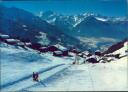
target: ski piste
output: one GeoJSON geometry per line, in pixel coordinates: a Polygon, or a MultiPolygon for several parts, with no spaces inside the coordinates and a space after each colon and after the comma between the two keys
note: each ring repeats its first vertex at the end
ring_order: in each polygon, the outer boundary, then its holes
{"type": "Polygon", "coordinates": [[[57,73],[66,69],[68,69],[66,68],[70,66],[69,65],[61,64],[58,65],[54,65],[56,66],[49,67],[43,70],[40,70],[39,73],[41,80],[40,78],[39,82],[35,81],[32,80],[32,75],[26,76],[19,80],[17,80],[11,83],[7,83],[7,84],[1,86],[1,88],[4,92],[4,88],[5,90],[9,89],[8,90],[12,89],[18,85],[19,85],[19,89],[17,86],[18,91],[19,90],[22,89],[20,90],[31,87],[32,86],[37,84],[41,84],[45,85],[46,84],[42,81],[45,81],[52,76],[57,73]],[[46,74],[50,72],[50,73],[52,74],[48,75],[46,74]],[[25,86],[24,84],[28,84],[26,83],[31,83],[25,86]],[[23,88],[20,86],[21,85],[23,85],[23,88]],[[45,79],[42,79],[43,78],[45,79]]]}
{"type": "MultiPolygon", "coordinates": [[[[127,45],[114,52],[115,53],[121,52],[121,58],[119,59],[114,59],[116,60],[109,63],[99,63],[95,64],[87,63],[86,61],[85,65],[83,62],[84,60],[80,58],[78,59],[79,61],[79,65],[78,63],[74,64],[72,64],[72,62],[76,61],[76,56],[75,54],[73,58],[63,57],[65,58],[55,57],[50,54],[44,54],[40,56],[53,60],[58,60],[55,62],[60,64],[54,64],[54,65],[43,68],[41,67],[44,67],[43,62],[42,65],[40,60],[39,64],[37,61],[34,65],[37,63],[37,66],[35,66],[31,65],[31,69],[36,68],[40,65],[40,67],[37,72],[39,73],[39,82],[36,82],[32,80],[32,73],[27,75],[28,70],[25,75],[20,78],[10,81],[12,82],[7,82],[2,85],[1,86],[1,90],[4,91],[13,91],[11,90],[18,91],[29,91],[50,90],[59,90],[62,86],[70,84],[74,86],[65,86],[63,90],[67,90],[71,91],[76,90],[76,86],[78,86],[82,89],[80,90],[101,90],[99,89],[105,90],[103,89],[110,90],[108,89],[107,88],[107,81],[110,82],[115,79],[119,80],[114,84],[113,82],[114,88],[111,84],[110,86],[114,91],[115,87],[116,87],[120,88],[116,90],[127,90],[127,88],[122,88],[119,86],[123,85],[123,87],[127,86],[123,84],[127,84],[125,80],[127,79],[125,73],[126,75],[127,68],[127,64],[125,64],[127,60],[127,53],[125,50],[127,46],[127,45]],[[105,79],[107,79],[107,76],[110,80],[109,81],[105,79]],[[102,88],[98,87],[102,84],[102,88]],[[101,82],[105,81],[105,83],[103,83],[101,82]],[[68,73],[68,75],[64,74],[67,73],[68,73]],[[53,84],[56,83],[56,85],[53,84]],[[49,86],[52,85],[52,87],[49,86]],[[59,62],[62,61],[64,62],[59,62]],[[117,75],[120,74],[122,75],[117,75]],[[103,75],[105,76],[100,76],[103,75]],[[114,72],[114,76],[113,74],[114,72]],[[81,84],[81,88],[80,86],[81,84]]],[[[12,49],[9,49],[2,46],[1,48],[2,50],[1,51],[5,53],[3,54],[6,54],[6,58],[2,57],[4,58],[1,59],[8,59],[7,57],[10,57],[10,55],[5,52],[10,53],[13,55],[15,55],[15,53],[20,53],[27,53],[31,55],[31,53],[34,53],[35,55],[39,53],[36,51],[30,50],[30,52],[29,53],[25,50],[21,48],[19,49],[13,48],[10,46],[8,47],[12,49]],[[15,49],[16,51],[16,52],[14,51],[15,49]]],[[[8,65],[8,61],[4,62],[1,63],[8,65]]],[[[2,69],[6,69],[5,65],[2,69]]],[[[25,64],[30,67],[30,63],[29,65],[25,64]]],[[[12,68],[13,69],[12,71],[16,70],[13,68],[12,68]]],[[[46,59],[42,58],[44,59],[42,60],[48,60],[46,59]]],[[[22,54],[21,54],[22,56],[24,55],[22,54]]],[[[12,63],[11,63],[12,65],[14,64],[12,63]]],[[[17,67],[17,68],[21,69],[18,67],[17,67]]],[[[22,64],[21,62],[20,65],[22,64]]],[[[23,65],[24,67],[24,62],[23,65]]],[[[16,63],[16,65],[15,68],[17,65],[16,63]]]]}

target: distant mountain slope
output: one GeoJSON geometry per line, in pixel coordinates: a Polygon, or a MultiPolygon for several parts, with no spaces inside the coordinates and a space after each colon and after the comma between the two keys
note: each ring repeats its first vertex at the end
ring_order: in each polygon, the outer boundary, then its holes
{"type": "Polygon", "coordinates": [[[50,44],[61,43],[63,45],[68,46],[72,45],[78,47],[83,47],[81,46],[80,45],[80,41],[75,38],[71,37],[66,34],[65,34],[59,29],[55,26],[50,24],[36,16],[31,13],[21,9],[15,8],[16,7],[9,8],[2,6],[0,6],[0,24],[0,33],[7,34],[11,37],[13,38],[17,38],[23,41],[32,41],[30,42],[35,43],[39,42],[43,44],[44,45],[50,44]]]}
{"type": "Polygon", "coordinates": [[[123,39],[127,37],[128,37],[128,18],[126,17],[109,17],[100,15],[84,13],[85,14],[71,15],[65,15],[57,14],[51,11],[46,11],[48,12],[44,12],[40,14],[40,17],[53,25],[59,26],[57,27],[61,29],[66,33],[69,34],[76,37],[76,36],[89,37],[106,37],[119,39],[123,39]]]}
{"type": "Polygon", "coordinates": [[[73,29],[77,31],[78,30],[80,31],[76,32],[76,35],[82,36],[93,37],[106,37],[119,39],[123,39],[127,37],[128,37],[127,33],[128,33],[127,27],[128,23],[128,20],[120,21],[121,20],[116,21],[108,20],[109,21],[105,20],[107,21],[98,20],[96,17],[92,16],[89,16],[87,17],[79,24],[73,29]]]}
{"type": "Polygon", "coordinates": [[[75,15],[66,15],[58,14],[52,11],[48,11],[46,12],[40,12],[39,17],[44,20],[51,24],[56,26],[66,34],[73,37],[78,39],[82,42],[86,44],[88,44],[89,48],[103,49],[108,47],[117,42],[122,40],[126,38],[128,38],[128,18],[126,17],[109,17],[96,14],[91,14],[87,13],[75,15]]]}
{"type": "Polygon", "coordinates": [[[23,41],[30,41],[33,43],[40,43],[44,45],[53,44],[54,44],[58,43],[68,47],[76,47],[80,49],[89,49],[87,48],[94,49],[100,49],[105,47],[105,48],[118,41],[128,37],[128,32],[127,28],[128,20],[127,18],[115,18],[107,17],[99,15],[90,14],[84,13],[86,14],[73,15],[69,15],[71,16],[65,15],[57,14],[51,11],[45,12],[41,14],[39,15],[41,16],[36,16],[29,12],[22,9],[14,8],[16,7],[8,8],[1,5],[0,6],[0,33],[7,34],[11,37],[19,39],[23,41]]]}

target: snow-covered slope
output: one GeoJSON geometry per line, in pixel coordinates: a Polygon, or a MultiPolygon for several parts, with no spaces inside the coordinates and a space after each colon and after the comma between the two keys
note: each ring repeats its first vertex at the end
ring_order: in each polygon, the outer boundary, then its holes
{"type": "Polygon", "coordinates": [[[126,55],[126,51],[128,51],[128,42],[127,40],[124,44],[124,47],[112,53],[115,54],[121,54],[121,56],[122,56],[126,55]]]}
{"type": "Polygon", "coordinates": [[[43,20],[39,17],[36,16],[30,12],[29,12],[25,10],[13,7],[11,7],[11,8],[0,5],[0,23],[0,33],[8,35],[12,38],[22,40],[20,41],[26,42],[30,42],[34,44],[39,43],[43,45],[53,45],[58,43],[59,42],[65,46],[72,45],[79,46],[76,44],[80,44],[80,41],[77,39],[70,36],[66,34],[60,29],[57,26],[49,24],[49,23],[44,20],[43,20]]]}
{"type": "MultiPolygon", "coordinates": [[[[65,57],[61,58],[52,56],[52,54],[48,53],[44,54],[40,54],[36,51],[31,49],[26,50],[20,47],[16,47],[12,45],[7,45],[9,44],[3,43],[1,41],[0,46],[1,54],[0,58],[1,68],[1,86],[2,90],[6,90],[5,91],[9,90],[8,88],[12,89],[10,90],[12,91],[16,90],[17,87],[13,85],[17,85],[18,83],[22,83],[22,81],[29,79],[32,81],[32,73],[35,72],[43,72],[47,71],[52,70],[52,69],[65,64],[71,63],[74,59],[74,57],[68,58],[65,57]]],[[[55,70],[54,73],[55,73],[67,67],[67,65],[64,66],[66,67],[61,67],[55,70]]],[[[48,77],[52,76],[50,75],[52,71],[50,73],[50,74],[48,73],[47,77],[50,76],[48,77]]],[[[21,89],[20,86],[19,89],[21,89]]]]}
{"type": "Polygon", "coordinates": [[[26,90],[35,91],[68,91],[113,91],[128,91],[127,74],[127,68],[126,61],[127,61],[126,57],[116,62],[105,64],[98,64],[94,65],[90,64],[88,65],[84,65],[72,66],[69,70],[68,72],[60,74],[62,75],[61,78],[51,84],[48,85],[48,87],[43,87],[40,85],[33,87],[32,87],[26,90]]]}
{"type": "MultiPolygon", "coordinates": [[[[128,91],[128,84],[127,80],[128,76],[128,57],[127,53],[124,53],[127,48],[127,42],[126,42],[123,47],[112,53],[119,53],[124,56],[123,57],[119,59],[115,59],[112,61],[108,63],[100,63],[94,64],[88,63],[77,65],[71,65],[71,64],[74,60],[75,57],[60,57],[62,58],[52,56],[52,54],[48,53],[44,54],[40,54],[36,51],[31,49],[27,50],[25,50],[22,48],[9,45],[5,44],[6,43],[1,43],[0,47],[1,49],[1,62],[0,60],[1,66],[1,87],[2,91],[109,91],[114,90],[119,91],[123,90],[128,91]],[[32,72],[39,72],[39,77],[40,81],[38,82],[33,82],[32,79],[32,72]]],[[[83,62],[83,59],[80,59],[80,62],[83,62]]]]}
{"type": "MultiPolygon", "coordinates": [[[[39,90],[46,91],[128,91],[128,65],[128,57],[126,56],[122,58],[111,62],[109,63],[88,64],[82,65],[75,65],[69,68],[68,71],[63,72],[65,73],[61,73],[61,78],[48,85],[48,87],[42,87],[41,85],[35,86],[27,89],[25,90],[34,91],[41,91],[39,90]]],[[[124,47],[118,50],[117,52],[121,51],[121,53],[125,51],[123,50],[127,47],[125,45],[124,47]]]]}

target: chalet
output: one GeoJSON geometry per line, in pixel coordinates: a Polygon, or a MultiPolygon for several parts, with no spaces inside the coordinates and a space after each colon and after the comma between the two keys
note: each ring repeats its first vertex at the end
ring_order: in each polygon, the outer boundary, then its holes
{"type": "Polygon", "coordinates": [[[69,54],[69,50],[61,45],[59,44],[55,44],[57,45],[53,45],[60,50],[61,52],[62,50],[63,56],[68,56],[69,54]]]}
{"type": "Polygon", "coordinates": [[[86,56],[89,57],[93,55],[90,53],[86,56]]]}
{"type": "Polygon", "coordinates": [[[54,46],[60,50],[63,51],[63,50],[67,50],[68,49],[59,44],[55,44],[57,45],[52,45],[54,46]]]}
{"type": "Polygon", "coordinates": [[[110,53],[109,54],[105,54],[104,57],[113,57],[119,59],[120,58],[120,54],[116,54],[110,53]]]}
{"type": "Polygon", "coordinates": [[[34,49],[39,50],[40,47],[41,49],[41,44],[37,43],[31,43],[33,44],[29,45],[29,47],[34,49]]]}
{"type": "Polygon", "coordinates": [[[128,55],[128,49],[126,50],[125,51],[126,55],[128,55]]]}
{"type": "Polygon", "coordinates": [[[75,53],[69,52],[68,51],[68,56],[72,57],[76,55],[75,53]]]}
{"type": "Polygon", "coordinates": [[[96,52],[95,50],[95,55],[100,56],[101,56],[101,53],[98,49],[96,52]]]}
{"type": "Polygon", "coordinates": [[[82,52],[83,54],[87,56],[89,53],[89,51],[86,51],[82,52]]]}
{"type": "Polygon", "coordinates": [[[75,49],[72,49],[69,51],[77,54],[81,52],[75,49]]]}
{"type": "Polygon", "coordinates": [[[0,34],[0,41],[6,41],[4,40],[9,39],[9,36],[8,35],[4,35],[0,34]]]}
{"type": "Polygon", "coordinates": [[[29,42],[26,42],[24,43],[26,47],[27,46],[33,45],[29,42]]]}
{"type": "Polygon", "coordinates": [[[84,55],[84,53],[79,53],[78,56],[83,57],[84,55]]]}
{"type": "Polygon", "coordinates": [[[110,62],[115,60],[115,57],[108,57],[107,60],[107,62],[110,62]]]}
{"type": "Polygon", "coordinates": [[[88,56],[84,55],[83,54],[83,58],[86,58],[88,56]]]}
{"type": "Polygon", "coordinates": [[[99,63],[99,61],[98,61],[94,58],[90,58],[86,60],[87,62],[92,63],[99,63]]]}
{"type": "Polygon", "coordinates": [[[107,58],[105,61],[105,58],[98,61],[101,63],[106,63],[107,62],[107,58]]]}
{"type": "Polygon", "coordinates": [[[120,59],[120,54],[115,54],[114,56],[115,58],[120,59]]]}
{"type": "Polygon", "coordinates": [[[6,42],[9,44],[13,45],[17,45],[18,42],[20,42],[20,40],[12,39],[6,39],[6,42]]]}
{"type": "Polygon", "coordinates": [[[49,46],[48,45],[47,50],[52,52],[60,50],[55,46],[49,46]]]}
{"type": "Polygon", "coordinates": [[[43,47],[39,48],[39,51],[45,53],[43,52],[48,52],[48,51],[47,47],[43,47]]]}
{"type": "Polygon", "coordinates": [[[0,38],[3,39],[9,39],[9,36],[8,35],[4,35],[0,34],[0,38]]]}
{"type": "Polygon", "coordinates": [[[22,42],[18,42],[17,45],[20,46],[24,46],[24,43],[22,42]]]}
{"type": "Polygon", "coordinates": [[[53,54],[53,56],[63,56],[63,53],[60,51],[54,51],[53,54]]]}
{"type": "Polygon", "coordinates": [[[63,55],[64,56],[68,56],[69,55],[69,51],[68,50],[64,50],[62,51],[63,55]]]}

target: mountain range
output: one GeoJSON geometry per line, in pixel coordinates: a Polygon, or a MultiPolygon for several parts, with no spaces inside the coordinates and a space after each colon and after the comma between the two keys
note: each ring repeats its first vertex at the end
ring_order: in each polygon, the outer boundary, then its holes
{"type": "Polygon", "coordinates": [[[104,16],[97,14],[86,13],[82,14],[72,15],[66,15],[58,14],[52,11],[42,12],[42,11],[37,15],[41,18],[51,24],[56,26],[60,29],[66,34],[73,37],[78,39],[84,43],[89,45],[91,47],[96,48],[100,47],[99,50],[102,47],[107,46],[107,47],[123,39],[128,38],[128,17],[112,17],[104,16]]]}
{"type": "Polygon", "coordinates": [[[33,43],[41,43],[43,45],[50,45],[54,44],[59,43],[65,46],[70,46],[72,45],[81,48],[80,44],[81,44],[79,40],[70,36],[67,35],[60,30],[62,29],[59,29],[55,26],[48,23],[40,18],[29,12],[24,10],[13,7],[9,8],[2,6],[0,6],[0,21],[1,19],[0,26],[0,33],[6,34],[13,38],[17,38],[23,41],[29,41],[33,43]]]}
{"type": "Polygon", "coordinates": [[[35,15],[30,12],[17,8],[14,7],[8,8],[4,6],[0,5],[0,33],[6,34],[13,38],[17,38],[23,41],[29,41],[33,43],[40,43],[44,45],[54,44],[58,43],[67,47],[75,47],[81,49],[90,49],[88,48],[102,49],[118,41],[128,37],[128,27],[127,29],[128,22],[128,18],[126,17],[117,18],[113,17],[109,17],[93,14],[83,13],[85,14],[71,15],[64,15],[55,13],[51,11],[44,12],[40,11],[39,15],[35,15]]]}
{"type": "Polygon", "coordinates": [[[55,13],[51,11],[46,11],[48,12],[40,13],[39,17],[40,17],[44,20],[53,25],[55,25],[69,35],[75,36],[76,38],[76,36],[85,37],[99,37],[97,38],[102,37],[106,37],[111,38],[122,39],[126,38],[128,35],[127,36],[128,31],[127,28],[128,22],[128,18],[126,17],[109,17],[96,14],[89,14],[87,13],[75,15],[63,15],[59,14],[61,15],[55,13]],[[71,34],[67,33],[70,32],[71,34]]]}

